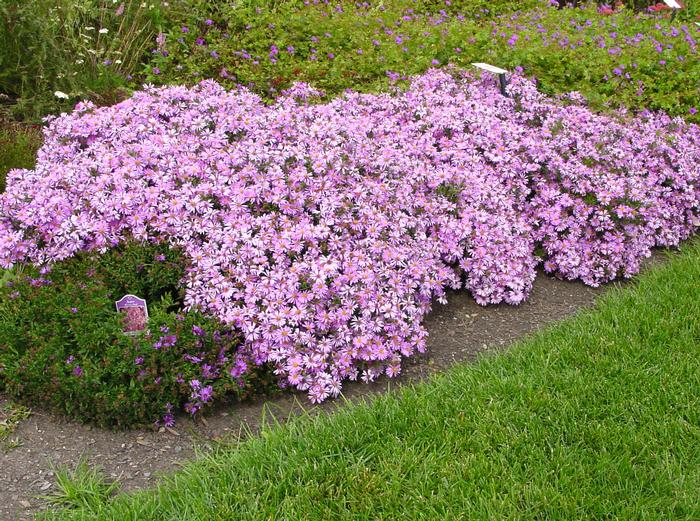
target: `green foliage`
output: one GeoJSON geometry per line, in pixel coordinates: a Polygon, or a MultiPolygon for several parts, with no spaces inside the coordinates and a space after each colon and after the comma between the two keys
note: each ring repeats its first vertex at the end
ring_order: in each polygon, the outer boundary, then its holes
{"type": "Polygon", "coordinates": [[[449,201],[453,203],[457,203],[461,194],[462,194],[464,190],[464,186],[448,183],[443,183],[437,187],[436,193],[444,197],[449,201]]]}
{"type": "MultiPolygon", "coordinates": [[[[240,83],[250,86],[260,94],[274,98],[280,90],[289,87],[293,81],[307,81],[333,95],[347,88],[370,90],[387,86],[387,70],[423,71],[430,66],[440,42],[433,34],[423,49],[415,50],[424,30],[434,28],[430,23],[431,16],[443,9],[485,19],[492,14],[537,5],[540,1],[456,2],[450,6],[438,1],[421,1],[409,4],[403,0],[391,0],[358,7],[351,3],[331,7],[324,5],[305,5],[301,2],[275,2],[264,5],[260,2],[236,2],[218,3],[203,10],[199,8],[172,10],[169,14],[173,19],[180,16],[178,23],[171,21],[172,32],[168,34],[163,52],[154,54],[146,68],[145,81],[156,83],[195,82],[203,78],[213,77],[231,87],[240,83]],[[373,32],[384,24],[402,24],[401,33],[407,36],[407,44],[412,50],[408,53],[385,46],[373,48],[373,32]],[[272,45],[279,50],[274,63],[269,59],[272,45]],[[415,16],[415,20],[403,23],[402,16],[415,16]],[[215,21],[211,26],[206,24],[207,19],[215,21]],[[260,59],[247,59],[244,54],[249,55],[260,59]]],[[[389,42],[394,40],[385,35],[378,38],[389,42]]]]}
{"type": "Polygon", "coordinates": [[[264,368],[235,380],[225,372],[240,348],[238,337],[223,325],[194,311],[181,313],[183,293],[179,283],[184,274],[184,261],[179,252],[163,245],[132,244],[115,248],[102,255],[84,253],[57,265],[46,275],[31,267],[16,269],[0,291],[0,388],[24,401],[54,408],[82,421],[92,422],[102,426],[125,427],[150,424],[172,410],[176,412],[188,399],[192,390],[188,383],[195,378],[203,385],[212,385],[215,398],[230,393],[242,397],[271,385],[272,379],[264,368]],[[121,316],[116,311],[114,302],[129,292],[148,300],[149,320],[147,330],[135,336],[123,334],[121,316]],[[216,375],[202,373],[206,363],[216,375]],[[197,334],[194,325],[204,331],[197,334]]]}
{"type": "MultiPolygon", "coordinates": [[[[186,12],[168,35],[160,53],[155,53],[145,69],[145,81],[157,83],[192,83],[211,76],[229,87],[242,83],[270,100],[296,80],[308,82],[333,96],[348,88],[364,91],[384,89],[396,79],[450,62],[467,67],[474,61],[486,61],[511,69],[522,67],[525,74],[536,76],[543,91],[550,93],[581,91],[597,109],[624,106],[634,109],[659,109],[697,121],[698,117],[689,111],[697,105],[700,67],[694,45],[680,30],[681,23],[671,24],[667,13],[639,14],[628,8],[607,16],[598,13],[595,3],[583,9],[559,9],[548,7],[527,11],[534,3],[519,4],[523,11],[496,19],[476,9],[463,16],[455,14],[468,3],[449,6],[449,16],[440,17],[423,9],[433,4],[397,1],[367,5],[344,4],[342,10],[333,6],[280,3],[268,8],[254,8],[246,3],[217,4],[203,12],[193,9],[186,12]],[[655,48],[654,39],[665,45],[661,53],[655,48]],[[637,34],[646,38],[636,42],[637,34]]],[[[688,21],[697,14],[691,7],[678,16],[691,33],[697,33],[696,26],[688,21]]],[[[509,1],[491,8],[496,12],[514,7],[509,1]]]]}
{"type": "Polygon", "coordinates": [[[696,47],[682,31],[681,26],[688,28],[689,34],[698,33],[694,24],[673,24],[661,15],[640,15],[624,9],[611,16],[597,16],[594,8],[575,10],[548,10],[544,19],[536,12],[521,15],[515,22],[527,28],[518,32],[518,41],[512,46],[507,41],[515,32],[501,26],[499,37],[492,40],[484,50],[488,58],[507,68],[522,67],[525,74],[535,76],[542,91],[551,94],[573,91],[578,91],[585,95],[593,107],[602,110],[621,107],[637,110],[662,110],[674,115],[680,115],[691,121],[700,121],[691,109],[697,108],[700,79],[700,65],[696,47]],[[547,38],[539,34],[538,24],[550,29],[547,38]],[[557,28],[556,37],[552,36],[552,28],[557,28]],[[656,47],[659,43],[663,45],[663,51],[656,47]]]}
{"type": "Polygon", "coordinates": [[[0,192],[4,191],[6,176],[9,170],[16,168],[34,168],[36,153],[41,144],[42,140],[41,132],[35,127],[22,126],[5,121],[0,118],[0,192]]]}
{"type": "Polygon", "coordinates": [[[33,119],[46,114],[68,109],[80,99],[89,98],[101,103],[112,103],[124,95],[119,90],[127,84],[127,77],[138,68],[149,45],[153,45],[156,29],[163,21],[159,2],[143,3],[139,0],[125,0],[118,2],[107,0],[0,0],[0,92],[17,101],[13,109],[16,117],[33,119]],[[54,95],[56,91],[64,93],[70,98],[63,99],[54,95]]]}
{"type": "Polygon", "coordinates": [[[80,457],[74,469],[63,466],[53,469],[56,480],[57,491],[50,495],[42,497],[55,507],[80,509],[93,513],[99,510],[112,496],[118,487],[116,483],[108,482],[106,477],[100,469],[90,468],[85,458],[80,457]]]}

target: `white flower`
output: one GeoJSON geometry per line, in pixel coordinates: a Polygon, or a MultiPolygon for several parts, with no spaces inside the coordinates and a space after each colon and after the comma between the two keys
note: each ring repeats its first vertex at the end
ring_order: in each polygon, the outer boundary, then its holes
{"type": "Polygon", "coordinates": [[[69,96],[65,93],[61,91],[55,91],[54,94],[54,96],[60,99],[69,99],[69,96]]]}
{"type": "Polygon", "coordinates": [[[121,64],[122,62],[122,60],[118,59],[113,62],[116,64],[121,64]]]}
{"type": "Polygon", "coordinates": [[[101,28],[99,31],[100,34],[107,34],[109,32],[107,28],[101,28]]]}

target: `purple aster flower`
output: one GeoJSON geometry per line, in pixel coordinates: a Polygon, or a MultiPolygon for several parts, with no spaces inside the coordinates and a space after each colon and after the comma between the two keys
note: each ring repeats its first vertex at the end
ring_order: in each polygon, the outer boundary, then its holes
{"type": "Polygon", "coordinates": [[[192,331],[194,335],[201,336],[205,336],[205,331],[200,327],[196,325],[193,325],[192,327],[192,331]]]}
{"type": "Polygon", "coordinates": [[[239,358],[234,365],[229,371],[229,374],[234,378],[238,378],[246,372],[248,368],[246,362],[239,358]]]}
{"type": "Polygon", "coordinates": [[[213,395],[213,389],[211,385],[210,385],[200,389],[198,393],[198,397],[203,403],[207,403],[208,402],[212,399],[213,395]]]}

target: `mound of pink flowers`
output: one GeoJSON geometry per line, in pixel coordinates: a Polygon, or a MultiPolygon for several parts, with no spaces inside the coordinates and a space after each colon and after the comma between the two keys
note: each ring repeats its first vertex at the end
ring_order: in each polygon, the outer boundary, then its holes
{"type": "Polygon", "coordinates": [[[111,108],[96,108],[88,103],[50,122],[35,170],[15,170],[9,175],[7,192],[0,196],[0,265],[28,262],[46,266],[84,250],[105,250],[125,240],[165,241],[181,247],[192,263],[185,281],[187,307],[202,310],[241,330],[249,362],[274,364],[283,384],[307,391],[314,402],[339,394],[344,378],[372,380],[381,374],[397,375],[402,358],[424,350],[426,333],[421,323],[435,298],[444,302],[446,288],[467,288],[479,303],[521,303],[528,295],[540,260],[547,271],[592,285],[635,273],[654,245],[675,245],[700,226],[700,128],[663,115],[593,114],[576,94],[554,100],[541,95],[531,81],[512,75],[507,98],[500,95],[493,78],[477,79],[457,70],[431,71],[412,79],[408,89],[379,95],[350,93],[325,104],[318,103],[315,90],[300,84],[270,107],[244,88],[228,92],[212,81],[193,87],[150,88],[111,108]]]}

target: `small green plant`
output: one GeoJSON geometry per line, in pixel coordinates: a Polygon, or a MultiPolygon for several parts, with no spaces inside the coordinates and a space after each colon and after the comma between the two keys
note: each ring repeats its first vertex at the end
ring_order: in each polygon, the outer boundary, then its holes
{"type": "Polygon", "coordinates": [[[31,412],[29,408],[13,402],[7,402],[0,407],[0,450],[6,453],[21,445],[21,441],[15,438],[11,438],[20,422],[30,416],[31,412]]]}
{"type": "Polygon", "coordinates": [[[70,109],[79,99],[88,98],[100,103],[112,103],[124,95],[120,91],[127,83],[130,76],[140,65],[162,22],[161,2],[144,3],[139,0],[112,1],[108,0],[4,0],[0,5],[0,92],[16,102],[12,110],[19,119],[36,119],[43,115],[70,109]]]}
{"type": "Polygon", "coordinates": [[[88,512],[98,512],[107,503],[118,488],[118,484],[107,480],[101,469],[90,467],[86,459],[81,457],[73,470],[65,466],[52,468],[56,479],[56,492],[40,498],[46,500],[53,506],[69,509],[81,509],[88,512]]]}

